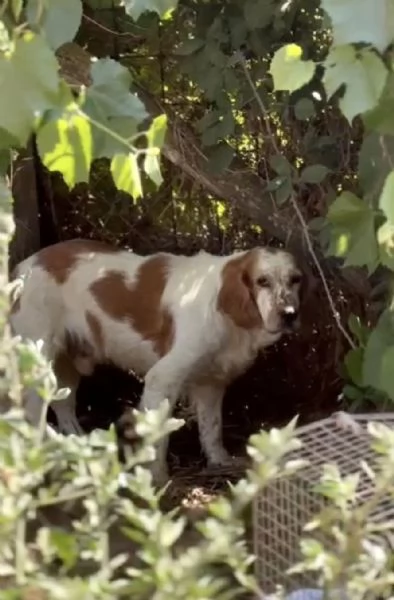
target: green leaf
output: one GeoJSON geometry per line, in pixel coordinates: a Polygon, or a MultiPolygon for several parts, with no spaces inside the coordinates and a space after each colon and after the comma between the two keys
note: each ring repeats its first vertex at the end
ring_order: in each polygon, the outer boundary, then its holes
{"type": "Polygon", "coordinates": [[[393,112],[394,94],[394,73],[391,71],[388,75],[384,89],[378,103],[374,108],[363,115],[363,119],[366,129],[375,131],[379,133],[394,135],[394,116],[393,112]]]}
{"type": "Polygon", "coordinates": [[[39,153],[44,164],[50,171],[60,171],[67,185],[72,189],[77,182],[88,182],[91,164],[93,157],[93,144],[91,126],[87,117],[81,113],[76,105],[72,103],[59,119],[51,120],[41,127],[37,134],[37,142],[39,153]]]}
{"type": "Polygon", "coordinates": [[[354,384],[361,387],[363,383],[363,372],[364,348],[355,348],[350,350],[349,350],[345,357],[344,361],[345,365],[348,375],[354,384]]]}
{"type": "Polygon", "coordinates": [[[131,117],[138,123],[142,122],[148,115],[143,104],[136,94],[130,92],[132,80],[129,70],[121,65],[116,61],[109,58],[105,58],[93,62],[91,70],[92,84],[88,89],[86,93],[86,98],[93,102],[98,110],[106,117],[131,117]]]}
{"type": "Polygon", "coordinates": [[[365,345],[368,338],[368,328],[361,322],[360,317],[352,313],[348,320],[348,327],[351,332],[355,337],[360,345],[365,345]]]}
{"type": "Polygon", "coordinates": [[[342,85],[346,85],[343,97],[339,101],[342,112],[350,123],[356,115],[361,114],[373,108],[378,102],[386,82],[388,71],[381,58],[375,53],[367,49],[363,49],[357,52],[353,46],[340,46],[331,49],[325,61],[325,71],[323,82],[328,97],[332,96],[342,85]]]}
{"type": "Polygon", "coordinates": [[[331,226],[331,238],[330,247],[328,253],[341,257],[345,257],[344,266],[366,266],[371,273],[376,268],[378,261],[378,247],[375,232],[375,215],[373,210],[362,200],[350,192],[343,192],[333,203],[328,211],[327,218],[331,226]]]}
{"type": "Polygon", "coordinates": [[[271,62],[270,69],[270,73],[273,77],[274,87],[276,91],[284,90],[292,92],[306,85],[312,78],[315,72],[315,63],[310,60],[305,61],[301,59],[302,53],[301,47],[295,44],[287,44],[275,52],[274,56],[271,62]]]}
{"type": "Polygon", "coordinates": [[[261,2],[261,0],[246,0],[243,7],[245,21],[249,30],[254,31],[252,30],[263,28],[270,24],[273,20],[275,8],[273,0],[261,2]]]}
{"type": "Polygon", "coordinates": [[[291,180],[289,177],[286,177],[278,188],[275,192],[275,199],[278,206],[281,206],[288,201],[289,198],[293,191],[293,188],[291,180]]]}
{"type": "Polygon", "coordinates": [[[205,46],[206,42],[204,39],[196,38],[191,38],[193,39],[188,39],[182,42],[182,44],[176,49],[174,53],[181,56],[188,56],[195,53],[203,47],[205,46]]]}
{"type": "Polygon", "coordinates": [[[370,0],[322,0],[321,4],[323,9],[327,12],[331,19],[333,30],[334,45],[363,42],[374,45],[379,51],[383,52],[392,41],[394,36],[394,5],[393,0],[379,0],[377,3],[370,0]]]}
{"type": "Polygon", "coordinates": [[[78,557],[78,543],[75,535],[66,532],[59,529],[51,529],[49,533],[50,535],[50,542],[53,546],[58,556],[64,564],[66,568],[70,569],[76,564],[78,557]]]}
{"type": "Polygon", "coordinates": [[[389,223],[394,226],[394,171],[391,171],[387,177],[385,181],[380,199],[379,205],[381,209],[384,213],[389,223]]]}
{"type": "Polygon", "coordinates": [[[122,4],[124,7],[127,14],[135,20],[139,19],[142,14],[146,12],[154,12],[158,14],[160,18],[168,18],[177,6],[179,0],[122,0],[122,4]]]}
{"type": "Polygon", "coordinates": [[[136,155],[132,153],[127,154],[118,154],[114,156],[111,162],[111,172],[117,189],[130,194],[135,199],[142,197],[142,189],[141,178],[136,155]]]}
{"type": "Polygon", "coordinates": [[[365,136],[359,153],[358,174],[360,184],[364,193],[364,197],[372,206],[377,207],[380,195],[386,178],[392,168],[392,161],[391,157],[394,156],[394,137],[387,135],[379,135],[374,132],[365,136]]]}
{"type": "Polygon", "coordinates": [[[303,121],[313,117],[315,114],[315,109],[313,101],[309,98],[300,98],[295,105],[294,109],[296,118],[299,120],[303,121]]]}
{"type": "Polygon", "coordinates": [[[17,38],[11,54],[0,54],[0,128],[4,129],[17,139],[24,146],[33,129],[34,121],[47,110],[56,106],[59,88],[58,63],[53,53],[42,38],[31,33],[27,33],[17,38]]]}
{"type": "Polygon", "coordinates": [[[82,109],[92,120],[100,125],[93,128],[94,142],[94,154],[95,158],[106,156],[109,157],[126,152],[131,139],[138,131],[138,126],[148,116],[143,104],[136,94],[132,94],[130,90],[132,79],[129,71],[114,60],[107,58],[93,62],[91,70],[92,84],[87,90],[82,109]]]}
{"type": "Polygon", "coordinates": [[[231,163],[234,156],[234,149],[230,145],[225,142],[222,142],[214,147],[209,148],[207,152],[209,171],[213,173],[218,173],[228,168],[231,163]]]}
{"type": "MultiPolygon", "coordinates": [[[[101,129],[93,128],[94,150],[94,158],[112,157],[116,154],[123,153],[128,150],[126,143],[130,143],[132,139],[138,132],[138,124],[132,117],[112,117],[114,118],[103,119],[105,125],[108,131],[102,131],[101,129]]],[[[94,108],[86,113],[94,117],[95,113],[94,108]]],[[[100,123],[100,115],[97,115],[97,119],[100,123]]]]}
{"type": "Polygon", "coordinates": [[[363,368],[363,374],[364,384],[384,392],[394,399],[394,372],[393,368],[394,360],[394,314],[387,309],[381,316],[377,325],[370,335],[365,352],[363,368]]]}
{"type": "Polygon", "coordinates": [[[269,163],[271,167],[278,175],[285,176],[290,176],[292,171],[291,165],[285,156],[277,154],[279,155],[274,155],[269,158],[269,163]]]}
{"type": "Polygon", "coordinates": [[[158,151],[156,153],[155,149],[148,149],[145,154],[144,163],[144,171],[153,182],[159,187],[163,181],[163,179],[160,168],[160,164],[159,160],[158,151]]]}
{"type": "Polygon", "coordinates": [[[326,166],[319,164],[315,164],[317,165],[312,165],[305,168],[302,172],[300,178],[302,182],[312,184],[318,184],[322,182],[326,176],[330,171],[326,166]]]}
{"type": "Polygon", "coordinates": [[[220,140],[230,135],[234,132],[235,126],[235,121],[232,112],[227,112],[224,114],[220,114],[218,119],[210,126],[205,129],[202,134],[201,139],[204,146],[211,146],[216,144],[220,140]]]}
{"type": "Polygon", "coordinates": [[[160,168],[160,162],[159,158],[160,150],[164,142],[166,132],[167,120],[167,116],[164,114],[154,118],[146,135],[148,147],[144,159],[144,169],[149,178],[159,187],[163,180],[160,168]]]}
{"type": "Polygon", "coordinates": [[[380,262],[385,266],[394,271],[394,225],[388,222],[386,222],[378,229],[377,234],[377,239],[379,247],[379,254],[380,262]]]}
{"type": "Polygon", "coordinates": [[[152,147],[156,148],[161,149],[164,143],[165,138],[167,129],[167,115],[163,114],[153,119],[153,120],[147,134],[148,147],[152,148],[152,147]]]}
{"type": "Polygon", "coordinates": [[[26,11],[27,20],[31,26],[39,25],[40,32],[45,38],[51,47],[56,50],[65,43],[73,40],[80,26],[82,17],[82,4],[81,0],[28,0],[26,11]],[[37,24],[37,17],[39,17],[39,21],[37,24]]]}

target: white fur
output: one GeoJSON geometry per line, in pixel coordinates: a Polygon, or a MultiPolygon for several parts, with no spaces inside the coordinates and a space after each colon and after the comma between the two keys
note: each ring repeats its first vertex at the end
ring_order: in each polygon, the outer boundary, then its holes
{"type": "MultiPolygon", "coordinates": [[[[89,286],[108,270],[123,271],[131,287],[135,281],[138,268],[146,260],[153,257],[143,257],[125,251],[114,254],[95,252],[85,254],[70,273],[65,283],[59,285],[47,271],[37,264],[34,256],[20,263],[15,275],[25,277],[19,310],[10,317],[15,332],[27,338],[44,341],[44,350],[48,359],[54,359],[64,346],[66,331],[71,331],[89,342],[94,350],[93,362],[110,361],[125,370],[131,369],[146,379],[140,409],[155,408],[167,397],[172,406],[181,393],[187,393],[196,406],[202,446],[210,463],[222,464],[231,460],[222,443],[222,399],[227,385],[253,362],[259,350],[277,341],[281,333],[273,294],[263,288],[256,299],[265,327],[254,329],[244,329],[235,325],[228,316],[217,311],[217,297],[222,284],[222,270],[227,262],[245,253],[238,253],[223,258],[202,252],[192,257],[168,255],[168,277],[161,304],[172,314],[175,327],[175,339],[170,351],[162,359],[157,355],[151,342],[142,338],[128,323],[115,321],[102,311],[89,290],[89,286]],[[87,309],[99,320],[103,332],[104,348],[97,348],[85,316],[87,309]]],[[[71,382],[71,397],[52,405],[57,415],[60,430],[65,433],[81,433],[75,414],[75,394],[78,380],[71,382]]],[[[293,260],[285,253],[272,254],[261,248],[256,269],[261,268],[277,281],[293,267],[293,260]]],[[[165,440],[159,447],[155,471],[155,478],[161,481],[167,478],[165,455],[167,444],[165,440]]],[[[27,412],[30,419],[37,423],[37,404],[27,402],[27,412]]],[[[60,380],[59,385],[70,386],[70,382],[60,380]]]]}

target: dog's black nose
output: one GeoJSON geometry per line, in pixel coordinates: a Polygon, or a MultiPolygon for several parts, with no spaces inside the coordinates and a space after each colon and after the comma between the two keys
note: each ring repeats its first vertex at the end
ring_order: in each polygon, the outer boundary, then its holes
{"type": "Polygon", "coordinates": [[[298,316],[298,312],[296,310],[293,306],[288,306],[283,309],[282,314],[282,319],[285,326],[289,327],[293,326],[296,321],[298,316]]]}

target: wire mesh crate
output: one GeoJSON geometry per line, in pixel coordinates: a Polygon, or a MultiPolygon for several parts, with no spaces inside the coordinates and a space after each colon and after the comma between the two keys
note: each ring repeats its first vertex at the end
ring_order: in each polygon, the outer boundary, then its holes
{"type": "MultiPolygon", "coordinates": [[[[283,585],[287,591],[308,587],[316,587],[316,581],[311,573],[287,576],[285,572],[302,558],[300,551],[300,539],[305,525],[324,508],[325,498],[311,489],[320,481],[324,464],[336,464],[342,476],[360,472],[361,461],[365,461],[373,466],[377,454],[371,449],[371,438],[367,430],[367,422],[380,422],[394,429],[394,413],[354,415],[350,417],[344,413],[336,413],[331,417],[297,428],[296,435],[302,442],[302,447],[290,457],[306,459],[309,464],[294,475],[271,483],[257,498],[254,505],[254,551],[256,558],[256,574],[261,588],[266,594],[274,592],[277,585],[283,585]]],[[[375,521],[394,520],[394,503],[391,498],[381,502],[371,516],[375,521]]],[[[373,484],[362,471],[358,487],[357,502],[365,502],[373,493],[373,484]]]]}

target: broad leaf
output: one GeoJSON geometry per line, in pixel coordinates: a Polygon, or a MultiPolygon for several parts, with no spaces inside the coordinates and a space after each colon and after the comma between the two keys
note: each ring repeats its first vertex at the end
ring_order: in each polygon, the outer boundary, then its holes
{"type": "Polygon", "coordinates": [[[334,45],[338,45],[363,42],[371,44],[378,48],[382,53],[393,40],[394,36],[394,4],[393,0],[380,0],[376,1],[366,0],[321,0],[322,8],[327,12],[331,19],[333,29],[334,45]]]}
{"type": "Polygon", "coordinates": [[[309,98],[302,98],[295,103],[294,109],[295,115],[298,120],[306,120],[313,117],[315,114],[315,109],[313,101],[309,98]]]}
{"type": "Polygon", "coordinates": [[[269,158],[269,163],[271,167],[278,175],[285,176],[291,176],[292,168],[286,157],[278,154],[279,155],[274,155],[269,158]]]}
{"type": "Polygon", "coordinates": [[[114,156],[111,162],[111,172],[117,189],[125,192],[131,195],[135,199],[142,197],[142,186],[140,173],[136,155],[132,153],[128,154],[118,154],[114,156]]]}
{"type": "Polygon", "coordinates": [[[380,199],[379,205],[381,209],[384,213],[390,225],[394,226],[394,171],[391,171],[387,177],[384,184],[380,199]]]}
{"type": "Polygon", "coordinates": [[[161,149],[164,143],[166,133],[167,129],[167,115],[163,114],[153,119],[146,136],[149,148],[154,148],[161,149]]]}
{"type": "Polygon", "coordinates": [[[281,184],[275,192],[275,199],[278,206],[281,206],[287,202],[293,192],[293,188],[292,183],[290,177],[285,177],[281,184]]]}
{"type": "Polygon", "coordinates": [[[147,151],[145,155],[144,162],[144,171],[155,185],[159,187],[163,181],[163,178],[161,173],[160,164],[158,153],[151,151],[147,151]]]}
{"type": "Polygon", "coordinates": [[[234,133],[235,125],[235,121],[232,112],[229,111],[222,115],[221,113],[214,113],[218,115],[216,122],[204,129],[201,138],[201,140],[204,146],[211,146],[217,144],[218,141],[234,133]]]}
{"type": "Polygon", "coordinates": [[[116,61],[107,58],[93,62],[91,72],[93,83],[87,90],[83,109],[90,118],[97,124],[93,129],[94,139],[94,154],[96,158],[105,156],[111,157],[116,154],[127,153],[130,149],[131,137],[135,135],[141,122],[148,116],[143,104],[138,97],[130,92],[132,82],[130,72],[116,61]]]}
{"type": "Polygon", "coordinates": [[[244,3],[243,9],[245,21],[249,29],[252,30],[259,29],[267,26],[272,22],[275,12],[275,4],[273,0],[266,0],[262,3],[261,0],[246,0],[244,3]]]}
{"type": "Polygon", "coordinates": [[[328,97],[332,96],[342,85],[346,86],[344,94],[340,101],[341,109],[350,124],[356,115],[361,114],[375,107],[379,100],[386,82],[388,71],[380,57],[371,50],[363,49],[357,52],[353,46],[347,45],[331,49],[325,62],[325,72],[323,81],[328,97]]]}
{"type": "MultiPolygon", "coordinates": [[[[120,153],[124,153],[127,148],[125,143],[129,143],[138,132],[138,125],[134,119],[130,117],[113,117],[103,121],[108,131],[103,131],[93,126],[94,152],[95,158],[111,157],[120,153]]],[[[90,110],[86,110],[87,106],[85,104],[85,110],[90,117],[94,117],[95,113],[94,108],[90,106],[90,110]]],[[[100,113],[96,118],[100,123],[100,113]]]]}
{"type": "Polygon", "coordinates": [[[308,166],[302,171],[300,178],[302,182],[307,183],[314,184],[318,184],[322,182],[326,176],[330,171],[326,166],[319,164],[308,166]]]}
{"type": "Polygon", "coordinates": [[[361,387],[363,383],[363,371],[364,349],[359,347],[357,348],[353,348],[349,350],[345,357],[344,361],[347,372],[353,383],[361,387]]]}
{"type": "Polygon", "coordinates": [[[126,13],[136,20],[145,12],[154,12],[158,14],[160,18],[167,18],[177,6],[179,0],[122,0],[122,5],[124,6],[126,13]]]}
{"type": "Polygon", "coordinates": [[[147,149],[144,160],[144,171],[153,182],[158,186],[160,186],[163,180],[160,167],[160,150],[163,145],[165,137],[167,125],[167,116],[164,114],[154,118],[146,135],[147,141],[147,149]]]}
{"type": "Polygon", "coordinates": [[[373,210],[362,200],[350,192],[343,192],[334,202],[331,206],[328,212],[327,219],[331,226],[330,236],[331,235],[330,247],[328,253],[336,256],[345,258],[344,266],[366,266],[371,273],[376,268],[378,260],[378,247],[375,232],[375,215],[373,210]]]}
{"type": "Polygon", "coordinates": [[[217,146],[210,148],[207,152],[209,171],[214,173],[218,173],[228,168],[231,163],[234,156],[234,149],[226,142],[220,142],[217,146]]]}
{"type": "Polygon", "coordinates": [[[73,40],[79,28],[82,17],[82,4],[81,0],[28,0],[26,11],[27,18],[30,25],[37,25],[37,20],[42,33],[52,48],[56,50],[65,43],[73,40]]]}
{"type": "Polygon", "coordinates": [[[71,188],[78,182],[88,182],[91,164],[93,157],[93,146],[91,126],[89,121],[85,115],[79,111],[77,105],[71,105],[60,118],[52,120],[39,129],[37,136],[37,144],[42,161],[50,171],[60,171],[67,185],[71,188]]]}
{"type": "Polygon", "coordinates": [[[184,56],[188,56],[195,53],[203,47],[204,47],[206,43],[205,40],[198,38],[193,38],[183,41],[182,43],[175,51],[176,55],[184,56]]]}
{"type": "Polygon", "coordinates": [[[363,120],[367,129],[376,131],[378,133],[394,135],[394,113],[393,109],[394,97],[394,73],[391,71],[388,75],[384,89],[378,103],[374,108],[363,115],[363,120]]]}
{"type": "Polygon", "coordinates": [[[363,142],[359,154],[358,171],[359,181],[363,191],[365,200],[372,206],[377,208],[380,195],[386,178],[392,168],[392,161],[391,157],[394,156],[394,137],[387,135],[379,135],[374,132],[364,136],[363,142]]]}
{"type": "Polygon", "coordinates": [[[377,234],[377,239],[379,246],[379,252],[380,262],[385,266],[394,271],[394,225],[392,225],[388,222],[386,222],[378,229],[377,234]]]}
{"type": "Polygon", "coordinates": [[[363,369],[363,376],[364,384],[384,392],[394,399],[394,314],[387,309],[380,318],[376,327],[372,332],[369,338],[365,351],[363,369]]]}
{"type": "Polygon", "coordinates": [[[21,145],[25,144],[33,128],[34,120],[47,110],[56,106],[59,87],[58,64],[54,55],[42,38],[31,33],[27,33],[17,38],[11,54],[0,54],[0,128],[4,129],[17,139],[21,145]]]}
{"type": "Polygon", "coordinates": [[[87,90],[86,97],[94,102],[99,110],[107,117],[132,117],[138,124],[148,116],[143,104],[136,94],[132,94],[130,91],[132,80],[129,70],[121,65],[116,61],[109,58],[105,58],[93,62],[91,70],[92,84],[87,90]]]}
{"type": "Polygon", "coordinates": [[[270,73],[273,77],[274,87],[277,91],[283,90],[292,92],[307,84],[312,78],[315,72],[315,64],[312,60],[302,61],[302,51],[301,47],[295,44],[287,44],[276,51],[270,65],[270,73]]]}

